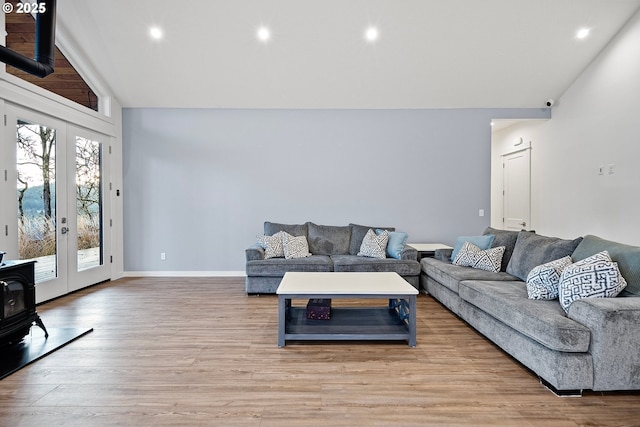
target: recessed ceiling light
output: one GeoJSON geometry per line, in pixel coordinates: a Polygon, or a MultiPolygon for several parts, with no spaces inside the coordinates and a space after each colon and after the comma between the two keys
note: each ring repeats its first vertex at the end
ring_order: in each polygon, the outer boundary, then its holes
{"type": "Polygon", "coordinates": [[[258,29],[256,33],[257,38],[262,42],[268,42],[271,38],[271,31],[266,27],[263,26],[259,28],[258,29]]]}
{"type": "Polygon", "coordinates": [[[149,31],[149,34],[152,39],[158,40],[163,38],[163,33],[162,29],[156,26],[152,27],[151,27],[149,31]]]}
{"type": "Polygon", "coordinates": [[[365,39],[369,42],[375,42],[379,37],[379,30],[375,27],[370,27],[366,29],[365,34],[365,39]]]}
{"type": "Polygon", "coordinates": [[[589,35],[590,31],[590,29],[588,28],[582,28],[576,32],[576,38],[580,39],[584,39],[589,35]]]}

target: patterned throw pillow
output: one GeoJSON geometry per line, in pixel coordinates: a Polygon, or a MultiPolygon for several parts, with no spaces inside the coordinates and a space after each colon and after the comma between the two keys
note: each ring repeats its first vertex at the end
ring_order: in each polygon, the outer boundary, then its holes
{"type": "Polygon", "coordinates": [[[471,236],[460,236],[457,238],[450,258],[453,263],[457,254],[464,244],[464,243],[469,242],[473,244],[481,250],[485,250],[491,248],[496,235],[489,234],[491,235],[471,236]]]}
{"type": "Polygon", "coordinates": [[[284,257],[284,252],[282,240],[282,232],[278,232],[272,236],[265,235],[261,235],[257,236],[257,241],[258,245],[262,247],[265,251],[265,259],[268,259],[278,257],[284,257]]]}
{"type": "Polygon", "coordinates": [[[500,270],[502,258],[506,247],[504,246],[483,250],[469,241],[464,243],[454,259],[453,264],[461,266],[466,266],[478,269],[495,272],[499,272],[500,270]]]}
{"type": "Polygon", "coordinates": [[[386,259],[386,249],[389,237],[388,231],[384,230],[378,235],[370,228],[363,239],[360,249],[356,256],[370,257],[382,259],[386,259]]]}
{"type": "Polygon", "coordinates": [[[284,255],[286,259],[291,259],[308,257],[310,256],[308,242],[305,236],[293,236],[285,232],[282,232],[282,240],[284,255]]]}
{"type": "Polygon", "coordinates": [[[560,303],[564,310],[568,313],[569,306],[578,299],[594,297],[596,298],[615,297],[626,287],[627,283],[620,273],[617,263],[612,261],[607,251],[603,251],[577,262],[565,268],[562,273],[559,286],[559,297],[560,303]]]}
{"type": "Polygon", "coordinates": [[[529,299],[538,300],[553,300],[558,298],[559,293],[558,289],[561,276],[563,269],[572,264],[572,260],[570,256],[565,257],[534,267],[528,274],[526,282],[527,290],[529,299]]]}

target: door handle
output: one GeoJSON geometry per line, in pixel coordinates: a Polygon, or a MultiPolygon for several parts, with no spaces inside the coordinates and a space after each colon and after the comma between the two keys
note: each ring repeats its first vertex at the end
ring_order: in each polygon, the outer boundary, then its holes
{"type": "Polygon", "coordinates": [[[524,222],[522,222],[519,224],[523,227],[526,227],[526,222],[522,221],[524,222]]]}

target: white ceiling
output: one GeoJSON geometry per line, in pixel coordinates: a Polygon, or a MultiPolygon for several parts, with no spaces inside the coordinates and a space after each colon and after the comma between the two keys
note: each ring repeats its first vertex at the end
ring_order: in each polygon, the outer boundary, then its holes
{"type": "Polygon", "coordinates": [[[61,36],[77,52],[88,58],[123,107],[298,108],[522,108],[542,107],[548,98],[559,98],[640,6],[640,0],[135,0],[58,0],[58,23],[61,36]],[[274,36],[266,45],[254,37],[259,25],[269,26],[274,36]],[[376,25],[381,35],[374,45],[364,41],[363,34],[368,25],[376,25]],[[160,26],[166,35],[162,41],[152,41],[147,33],[152,25],[160,26]],[[576,40],[575,31],[584,26],[592,29],[586,40],[576,40]]]}

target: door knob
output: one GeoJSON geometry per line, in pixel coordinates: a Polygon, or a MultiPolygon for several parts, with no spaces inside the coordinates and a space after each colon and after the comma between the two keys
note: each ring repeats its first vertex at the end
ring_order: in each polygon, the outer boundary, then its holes
{"type": "Polygon", "coordinates": [[[524,222],[522,222],[519,224],[523,227],[526,227],[526,222],[522,221],[524,222]]]}

